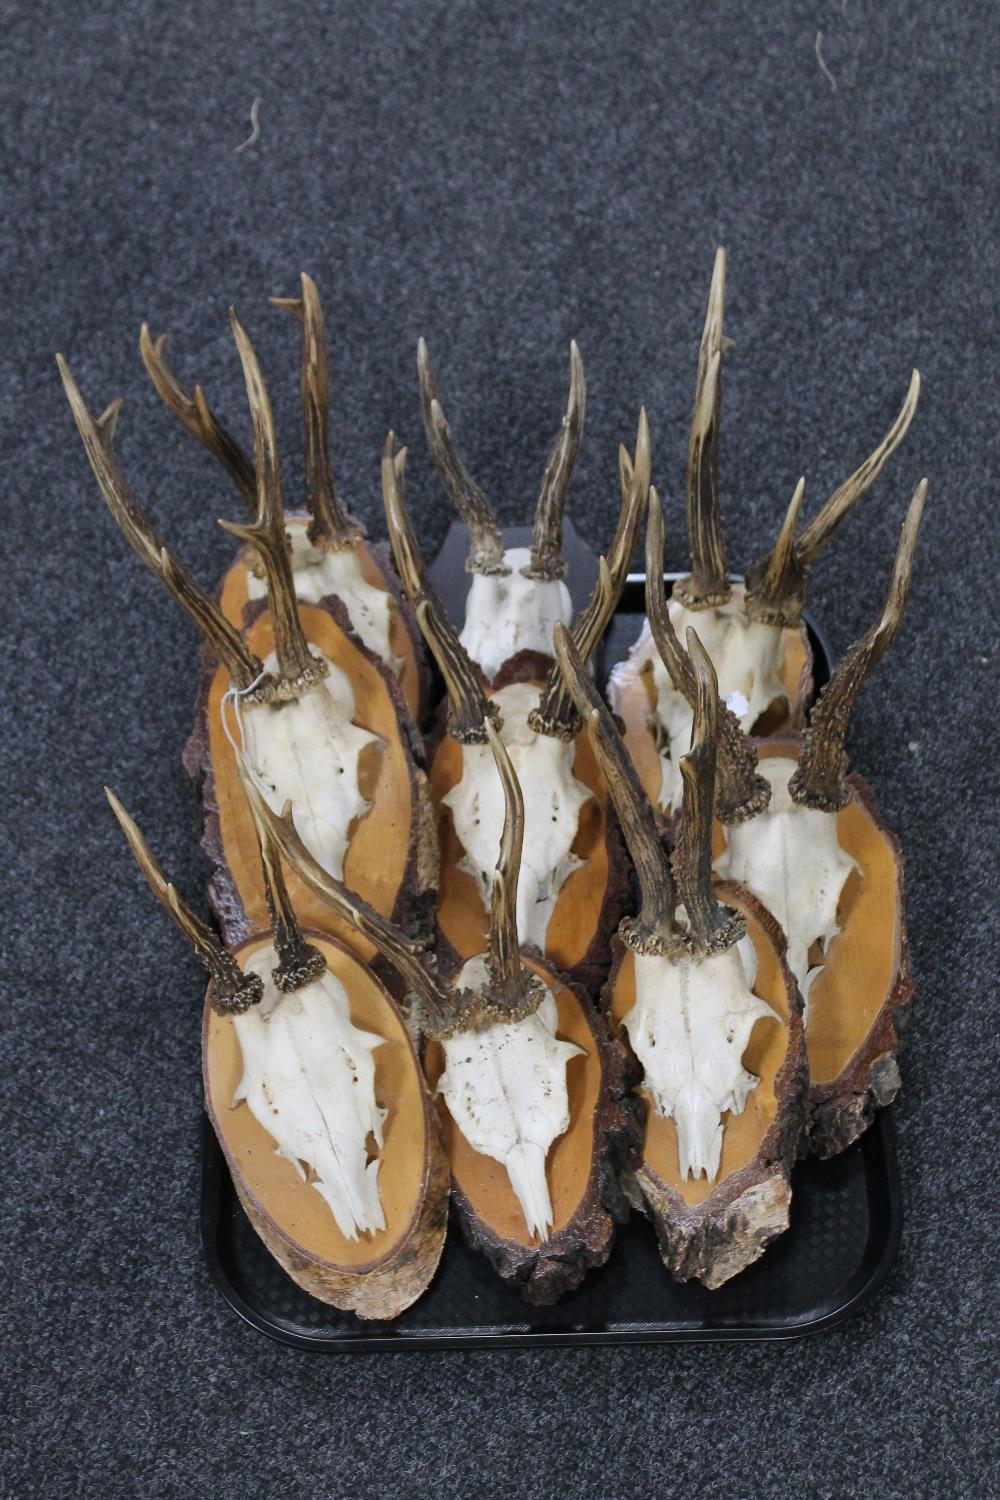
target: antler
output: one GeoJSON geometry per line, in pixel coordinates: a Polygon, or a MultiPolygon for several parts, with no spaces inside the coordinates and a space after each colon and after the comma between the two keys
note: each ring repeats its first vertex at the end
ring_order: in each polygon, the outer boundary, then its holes
{"type": "Polygon", "coordinates": [[[164,585],[197,626],[239,689],[246,689],[261,675],[262,665],[232,625],[163,543],[133,496],[112,451],[112,439],[120,403],[112,403],[96,424],[62,355],[55,356],[65,390],[90,466],[116,523],[139,558],[164,585]]]}
{"type": "Polygon", "coordinates": [[[488,1000],[489,1018],[508,1021],[520,1019],[536,1010],[544,994],[544,987],[537,978],[526,971],[522,963],[518,937],[516,908],[525,819],[523,797],[517,777],[503,742],[492,722],[487,717],[484,726],[504,792],[505,819],[492,890],[489,922],[488,973],[490,981],[489,993],[479,998],[488,1000]]]}
{"type": "Polygon", "coordinates": [[[257,511],[254,523],[247,525],[221,520],[223,528],[255,549],[264,566],[279,674],[277,696],[292,698],[329,673],[328,663],[310,651],[300,620],[286,536],[280,474],[272,411],[256,354],[234,310],[230,308],[230,320],[241,361],[254,428],[257,493],[257,511]]]}
{"type": "MultiPolygon", "coordinates": [[[[696,710],[699,694],[696,670],[688,654],[681,645],[669,615],[664,586],[664,530],[662,510],[656,491],[653,487],[650,491],[646,539],[646,611],[654,643],[674,687],[685,698],[692,710],[696,710]]],[[[718,819],[727,824],[744,821],[763,810],[768,804],[771,794],[770,784],[757,771],[757,752],[732,711],[720,701],[717,710],[718,819]]]]}
{"type": "Polygon", "coordinates": [[[690,609],[702,609],[724,603],[731,596],[719,494],[719,441],[721,406],[721,359],[723,340],[726,260],[725,249],[717,248],[707,310],[700,348],[693,417],[689,442],[687,474],[687,524],[691,556],[691,575],[675,584],[674,594],[690,609]]]}
{"type": "Polygon", "coordinates": [[[808,583],[809,569],[798,553],[795,535],[805,491],[805,476],[799,479],[779,531],[774,548],[767,558],[748,569],[745,597],[746,611],[750,618],[781,626],[793,624],[800,618],[808,583]]]}
{"type": "Polygon", "coordinates": [[[108,451],[113,452],[118,422],[123,405],[123,398],[114,398],[97,419],[96,426],[108,451]]]}
{"type": "Polygon", "coordinates": [[[287,804],[280,815],[270,807],[249,775],[241,757],[236,758],[245,791],[256,823],[272,839],[290,868],[322,900],[326,901],[337,916],[352,926],[376,948],[395,968],[420,1004],[426,1028],[433,1035],[444,1036],[461,1027],[467,1007],[463,997],[434,970],[432,958],[397,926],[324,870],[305,847],[296,831],[287,804]]]}
{"type": "Polygon", "coordinates": [[[812,564],[828,543],[839,524],[863,495],[870,489],[888,460],[906,434],[916,409],[920,391],[920,372],[913,370],[906,397],[897,418],[879,445],[860,466],[827,500],[797,538],[795,534],[804,481],[800,481],[781,527],[775,547],[769,556],[751,566],[747,573],[746,608],[751,618],[785,626],[796,625],[801,617],[812,564]]]}
{"type": "Polygon", "coordinates": [[[279,850],[271,832],[254,814],[254,821],[262,867],[266,903],[271,920],[274,946],[279,962],[271,973],[277,988],[284,993],[297,991],[320,977],[326,971],[326,961],[321,951],[304,938],[289,897],[282,870],[279,850]]]}
{"type": "Polygon", "coordinates": [[[423,419],[428,449],[443,485],[470,532],[470,549],[466,564],[467,571],[488,574],[506,574],[510,569],[505,565],[502,534],[488,499],[468,474],[456,451],[451,430],[440,403],[435,373],[431,364],[425,340],[418,340],[417,358],[423,419]]]}
{"type": "MultiPolygon", "coordinates": [[[[599,645],[623,590],[650,489],[650,447],[648,425],[644,408],[640,411],[634,463],[622,445],[619,454],[619,474],[621,490],[621,506],[617,527],[607,559],[599,558],[599,576],[585,605],[572,624],[573,641],[582,660],[588,661],[599,645]]],[[[579,732],[581,723],[559,664],[554,663],[549,673],[537,706],[529,715],[529,727],[538,733],[569,740],[579,732]]]]}
{"type": "Polygon", "coordinates": [[[562,554],[562,530],[566,495],[582,438],[586,403],[586,389],[582,361],[576,341],[570,341],[570,381],[567,402],[559,433],[552,448],[543,476],[535,513],[530,562],[522,571],[524,576],[541,580],[559,579],[565,575],[566,567],[562,554]]]}
{"type": "Polygon", "coordinates": [[[216,935],[180,898],[174,886],[167,881],[137,825],[110,789],[104,787],[106,797],[125,835],[137,864],[157,900],[186,937],[209,974],[209,1003],[219,1014],[240,1014],[259,1002],[263,993],[263,983],[258,975],[244,973],[234,957],[222,944],[216,935]]]}
{"type": "Polygon", "coordinates": [[[715,669],[693,627],[687,630],[687,648],[696,684],[691,749],[679,762],[684,784],[682,815],[672,863],[679,897],[685,908],[688,924],[687,942],[694,953],[702,956],[725,950],[746,933],[744,918],[729,912],[718,903],[712,891],[712,830],[720,704],[715,669]]]}
{"type": "Polygon", "coordinates": [[[487,700],[477,671],[458,639],[442,605],[427,578],[422,556],[404,504],[405,448],[394,454],[394,434],[389,432],[384,446],[381,466],[382,488],[389,535],[399,575],[416,614],[422,632],[434,656],[443,677],[449,702],[449,733],[462,744],[486,743],[484,720],[498,717],[498,707],[487,700]]]}
{"type": "Polygon", "coordinates": [[[304,420],[306,449],[307,501],[312,518],[308,531],[309,539],[315,547],[332,551],[354,546],[360,538],[360,529],[351,519],[336,494],[335,480],[328,449],[329,387],[325,325],[317,287],[307,273],[301,273],[301,298],[270,298],[271,305],[289,311],[299,322],[302,333],[302,351],[300,389],[304,420]]]}
{"type": "Polygon", "coordinates": [[[140,352],[143,363],[159,396],[187,430],[228,471],[252,516],[256,506],[256,481],[253,463],[237,442],[221,424],[209,406],[200,385],[195,385],[193,395],[187,394],[168,365],[165,354],[167,335],[162,333],[154,341],[147,324],[143,323],[140,333],[140,352]]]}
{"type": "Polygon", "coordinates": [[[587,725],[595,755],[611,795],[637,875],[642,900],[638,916],[624,919],[618,928],[622,942],[639,953],[672,954],[684,944],[674,920],[676,897],[669,856],[658,831],[655,815],[609,711],[597,691],[566,628],[558,621],[554,630],[554,649],[577,709],[587,725]]]}
{"type": "Polygon", "coordinates": [[[850,801],[850,792],[844,780],[844,742],[851,713],[862,686],[897,635],[903,619],[910,586],[913,557],[927,489],[926,478],[916,488],[905,517],[895,555],[886,603],[879,621],[847,651],[822,692],[812,712],[799,763],[788,785],[794,801],[812,808],[834,812],[850,801]]]}

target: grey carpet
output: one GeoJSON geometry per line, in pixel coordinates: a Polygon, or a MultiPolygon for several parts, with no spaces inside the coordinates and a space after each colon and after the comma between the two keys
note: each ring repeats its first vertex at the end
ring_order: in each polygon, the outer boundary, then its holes
{"type": "Polygon", "coordinates": [[[4,1242],[4,1495],[279,1497],[469,1495],[941,1496],[998,1493],[988,1356],[994,1304],[988,1211],[996,1170],[996,623],[996,38],[988,6],[825,1],[807,6],[496,3],[131,3],[93,7],[11,1],[4,9],[1,361],[6,724],[0,747],[9,854],[3,910],[4,1242]],[[609,530],[617,445],[647,403],[673,561],[681,563],[680,492],[695,353],[714,245],[731,255],[723,479],[733,563],[760,552],[802,471],[817,504],[884,431],[918,363],[926,392],[906,448],[818,568],[811,607],[842,649],[878,607],[900,515],[919,475],[932,481],[909,621],[858,711],[850,747],[908,848],[912,940],[920,994],[898,1115],[907,1222],[901,1258],[878,1305],[834,1334],[797,1345],[327,1358],[287,1352],[240,1325],[206,1277],[197,1242],[199,972],[142,887],[99,793],[107,780],[131,807],[183,890],[198,891],[197,816],[178,761],[192,702],[194,635],[116,535],[85,465],[52,363],[61,348],[93,405],[126,396],[119,447],[137,493],[204,580],[214,579],[229,551],[214,518],[235,511],[227,487],[149,389],[136,352],[140,320],[171,332],[174,361],[245,432],[240,380],[224,313],[236,302],[268,372],[289,478],[299,472],[295,329],[264,300],[293,290],[303,267],[321,283],[332,340],[334,450],[344,491],[377,528],[377,450],[390,423],[412,449],[410,492],[426,547],[442,535],[448,512],[422,449],[413,356],[417,334],[428,335],[464,454],[507,522],[526,515],[563,398],[568,338],[580,339],[590,383],[589,429],[571,501],[580,529],[598,545],[609,530]],[[260,96],[260,140],[238,155],[254,96],[260,96]]]}

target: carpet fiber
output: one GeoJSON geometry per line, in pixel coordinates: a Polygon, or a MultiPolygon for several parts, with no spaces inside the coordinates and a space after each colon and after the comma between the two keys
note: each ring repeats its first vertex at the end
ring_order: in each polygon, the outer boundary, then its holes
{"type": "Polygon", "coordinates": [[[156,3],[80,6],[14,0],[5,8],[1,371],[6,721],[0,754],[8,835],[3,925],[5,1158],[3,1495],[259,1497],[803,1495],[853,1497],[997,1494],[995,1427],[987,1360],[995,1299],[987,1211],[995,1178],[997,816],[995,812],[997,371],[995,61],[980,4],[832,4],[468,3],[156,3]],[[507,523],[527,516],[564,396],[569,338],[580,340],[589,382],[588,430],[570,501],[580,530],[599,547],[612,529],[618,441],[631,441],[640,400],[651,416],[655,478],[667,505],[669,565],[683,565],[681,484],[696,349],[715,244],[730,252],[722,480],[733,566],[763,552],[801,472],[815,507],[881,437],[919,364],[925,391],[908,442],[818,567],[810,606],[840,651],[879,609],[900,516],[919,476],[931,481],[908,621],[857,712],[849,746],[907,847],[912,945],[920,992],[897,1113],[907,1216],[902,1255],[877,1306],[830,1336],[795,1345],[318,1358],[281,1349],[240,1324],[207,1279],[197,1240],[200,972],[141,884],[100,792],[115,787],[184,892],[199,894],[198,815],[179,764],[194,687],[195,634],[117,536],[85,463],[52,363],[62,349],[93,408],[125,396],[118,448],[137,495],[202,580],[214,581],[230,551],[215,519],[239,510],[222,477],[158,402],[136,355],[140,321],[170,332],[174,365],[245,435],[248,424],[225,309],[234,301],[259,349],[275,408],[290,495],[301,476],[295,328],[265,298],[293,294],[302,268],[319,281],[331,336],[332,441],[342,492],[380,532],[376,457],[389,425],[412,450],[408,491],[426,549],[443,535],[449,512],[423,449],[414,366],[416,337],[427,335],[463,455],[507,523]],[[259,97],[259,140],[236,153],[259,97]]]}

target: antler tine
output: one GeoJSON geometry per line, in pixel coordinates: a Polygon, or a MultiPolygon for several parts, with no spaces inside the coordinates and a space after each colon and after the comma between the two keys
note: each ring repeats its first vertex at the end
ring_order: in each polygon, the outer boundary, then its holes
{"type": "MultiPolygon", "coordinates": [[[[665,536],[662,509],[656,490],[650,489],[646,539],[646,612],[654,644],[673,685],[694,711],[697,707],[698,691],[696,672],[689,656],[682,646],[670,617],[665,594],[664,577],[665,536]]],[[[718,707],[718,800],[716,814],[721,822],[728,824],[744,821],[763,810],[768,804],[771,794],[770,784],[757,771],[757,752],[732,711],[720,700],[718,707]]]]}
{"type": "Polygon", "coordinates": [[[797,547],[801,560],[807,565],[812,563],[827,544],[836,528],[858,500],[867,492],[907,433],[918,403],[921,384],[919,370],[913,369],[908,390],[899,414],[881,442],[858,469],[830,496],[813,519],[805,525],[798,540],[797,547]]]}
{"type": "Polygon", "coordinates": [[[668,954],[676,951],[683,941],[674,921],[676,898],[669,856],[661,839],[653,811],[611,715],[590,678],[569,633],[559,621],[554,629],[554,649],[577,709],[587,725],[595,755],[613,801],[636,870],[641,896],[640,913],[634,918],[623,920],[618,929],[622,941],[639,953],[668,954]]]}
{"type": "Polygon", "coordinates": [[[719,494],[719,442],[721,407],[721,358],[723,339],[726,257],[722,246],[716,252],[706,318],[700,347],[693,418],[689,442],[687,474],[687,523],[692,566],[690,576],[678,581],[674,593],[690,609],[703,609],[723,603],[731,596],[719,494]]]}
{"type": "Polygon", "coordinates": [[[524,833],[524,804],[521,789],[508,754],[500,736],[489,719],[484,719],[484,727],[503,788],[505,808],[505,818],[492,890],[489,932],[490,965],[493,977],[505,999],[521,991],[522,968],[517,927],[516,902],[524,833]]]}
{"type": "Polygon", "coordinates": [[[222,944],[216,935],[183,901],[172,884],[167,881],[139,828],[109,787],[104,787],[106,797],[127,840],[137,864],[157,900],[185,936],[209,975],[209,1002],[216,1011],[223,1014],[240,1014],[259,1002],[264,992],[260,976],[244,973],[234,957],[222,944]]]}
{"type": "Polygon", "coordinates": [[[261,861],[266,903],[271,920],[273,937],[278,963],[272,973],[276,988],[285,993],[296,991],[317,980],[326,971],[326,962],[321,950],[305,941],[290,900],[282,869],[279,849],[270,831],[254,814],[254,821],[261,861]]]}
{"type": "Polygon", "coordinates": [[[712,832],[720,703],[715,669],[693,628],[687,628],[687,649],[696,685],[691,747],[679,764],[684,784],[682,816],[672,864],[679,898],[684,904],[688,925],[687,941],[693,952],[702,956],[728,948],[746,931],[743,917],[729,913],[717,901],[712,890],[712,832]]]}
{"type": "Polygon", "coordinates": [[[256,507],[256,480],[253,463],[237,442],[218,420],[208,404],[201,386],[195,385],[193,396],[187,394],[168,365],[165,354],[167,335],[162,333],[154,341],[147,324],[143,323],[140,332],[140,356],[157,393],[186,429],[228,471],[252,516],[256,507]]]}
{"type": "MultiPolygon", "coordinates": [[[[651,481],[651,442],[648,422],[645,407],[641,405],[638,421],[634,458],[630,459],[627,471],[620,470],[620,486],[622,503],[626,502],[628,492],[633,482],[638,485],[643,496],[648,497],[651,481]],[[624,483],[627,472],[628,484],[624,483]]],[[[630,555],[625,559],[626,565],[630,559],[630,555]]],[[[623,450],[628,459],[627,450],[623,450]]]]}
{"type": "Polygon", "coordinates": [[[583,435],[586,401],[586,388],[582,360],[575,340],[570,343],[570,378],[568,398],[561,426],[544,471],[535,513],[530,562],[522,571],[525,577],[547,580],[562,578],[567,570],[562,554],[562,532],[566,495],[583,435]]]}
{"type": "Polygon", "coordinates": [[[803,562],[795,535],[805,491],[805,477],[798,482],[779,530],[774,549],[762,562],[752,565],[747,574],[746,595],[747,614],[753,619],[781,626],[792,624],[801,617],[809,576],[809,566],[803,562]]]}
{"type": "Polygon", "coordinates": [[[436,379],[424,338],[418,340],[417,359],[423,421],[429,452],[444,487],[470,534],[470,548],[466,564],[467,571],[488,574],[504,574],[510,571],[504,560],[503,538],[489,500],[468,474],[455,448],[452,433],[439,399],[436,379]]]}
{"type": "Polygon", "coordinates": [[[116,416],[115,402],[103,413],[99,423],[94,422],[65,360],[59,355],[55,356],[65,390],[90,466],[113,518],[138,557],[165,586],[197,626],[238,687],[247,689],[261,674],[261,664],[223,614],[166,547],[135,500],[111,449],[116,416]]]}
{"type": "Polygon", "coordinates": [[[654,486],[650,491],[647,520],[645,565],[646,569],[645,595],[647,617],[654,643],[674,687],[693,706],[696,693],[694,669],[678,638],[670,618],[665,593],[664,577],[665,533],[661,502],[654,486]]]}
{"type": "Polygon", "coordinates": [[[359,528],[349,517],[338,497],[328,444],[329,386],[325,324],[318,290],[313,279],[303,272],[301,276],[301,298],[270,298],[271,305],[290,312],[300,324],[302,339],[300,390],[304,421],[306,449],[307,501],[312,520],[308,530],[309,539],[317,548],[338,550],[355,545],[360,536],[359,528]]]}
{"type": "Polygon", "coordinates": [[[398,571],[405,590],[413,606],[422,632],[434,656],[443,677],[449,702],[449,731],[454,739],[463,744],[485,743],[484,719],[498,717],[498,707],[487,700],[477,671],[461,644],[436,594],[427,579],[422,556],[404,502],[406,449],[394,455],[394,434],[389,432],[384,446],[381,466],[382,488],[389,535],[398,571]]]}
{"type": "MultiPolygon", "coordinates": [[[[649,493],[650,447],[648,423],[644,408],[640,411],[634,463],[623,449],[619,456],[619,473],[622,490],[622,500],[617,527],[607,559],[600,557],[598,578],[586,603],[573,622],[572,633],[578,654],[586,663],[598,647],[619,600],[628,575],[628,568],[642,522],[649,493]]],[[[550,670],[537,707],[529,714],[529,725],[535,732],[570,740],[580,731],[581,723],[558,662],[550,670]]]]}
{"type": "Polygon", "coordinates": [[[97,419],[96,426],[108,451],[113,451],[118,422],[123,405],[123,398],[115,398],[105,409],[97,419]]]}
{"type": "Polygon", "coordinates": [[[516,913],[518,884],[522,853],[525,815],[522,791],[507,751],[492,721],[485,719],[484,726],[504,792],[505,818],[492,890],[489,925],[489,948],[488,967],[494,995],[490,1008],[500,1018],[520,1018],[536,1009],[542,997],[542,987],[524,968],[521,960],[516,913]]]}
{"type": "MultiPolygon", "coordinates": [[[[621,499],[624,500],[631,486],[634,472],[632,458],[624,444],[619,444],[618,457],[619,484],[621,499]]],[[[644,414],[644,407],[641,412],[644,414]]]]}
{"type": "Polygon", "coordinates": [[[434,971],[432,958],[400,928],[323,869],[303,844],[294,826],[288,803],[280,815],[271,808],[251,778],[242,756],[237,756],[237,763],[245,791],[257,826],[271,837],[290,869],[322,900],[327,902],[338,917],[352,926],[392,964],[420,1004],[427,1029],[438,1035],[448,1034],[460,1021],[464,1004],[452,987],[434,971]]]}
{"type": "Polygon", "coordinates": [[[254,429],[257,491],[257,511],[254,523],[247,525],[221,520],[223,528],[256,549],[264,566],[282,696],[294,696],[328,673],[328,663],[311,652],[300,620],[286,534],[279,465],[272,410],[255,351],[233,308],[230,309],[230,320],[243,370],[254,429]]]}
{"type": "Polygon", "coordinates": [[[905,517],[895,555],[885,607],[877,623],[847,651],[822,692],[812,712],[799,763],[788,786],[794,800],[808,807],[834,812],[848,803],[851,794],[844,780],[844,743],[852,710],[863,685],[899,632],[907,603],[916,541],[928,486],[925,478],[916,488],[905,517]]]}
{"type": "Polygon", "coordinates": [[[860,467],[834,492],[795,539],[793,513],[797,517],[796,499],[802,500],[797,490],[779,534],[774,551],[766,558],[752,565],[747,574],[746,600],[747,612],[752,618],[784,626],[796,625],[801,617],[812,564],[828,543],[837,527],[857,502],[871,487],[908,430],[918,402],[920,390],[920,373],[914,369],[903,406],[888,433],[860,467]]]}

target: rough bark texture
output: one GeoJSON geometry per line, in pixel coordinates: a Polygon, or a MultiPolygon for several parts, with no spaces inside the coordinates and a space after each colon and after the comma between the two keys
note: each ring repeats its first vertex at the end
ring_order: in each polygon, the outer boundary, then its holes
{"type": "Polygon", "coordinates": [[[612,941],[620,921],[631,904],[634,884],[632,867],[613,805],[609,798],[605,805],[605,842],[608,865],[608,875],[604,899],[591,942],[584,956],[570,971],[569,978],[589,995],[598,995],[610,969],[612,954],[612,941]]]}
{"type": "Polygon", "coordinates": [[[240,1202],[258,1236],[290,1277],[311,1296],[368,1320],[389,1320],[397,1317],[423,1295],[435,1273],[444,1247],[447,1228],[450,1176],[435,1109],[424,1096],[429,1145],[420,1210],[402,1238],[389,1254],[364,1269],[339,1267],[310,1255],[287,1236],[254,1198],[250,1188],[235,1169],[216,1121],[212,1121],[227,1161],[240,1202]]]}
{"type": "MultiPolygon", "coordinates": [[[[391,913],[387,914],[411,936],[429,936],[433,928],[439,866],[434,808],[424,764],[424,746],[394,674],[362,643],[350,626],[346,610],[340,600],[330,595],[322,605],[387,685],[410,766],[411,824],[414,833],[403,878],[391,913]]],[[[232,947],[256,930],[247,916],[223,848],[214,771],[210,754],[208,700],[218,662],[204,645],[200,653],[200,668],[193,727],[181,757],[186,772],[200,790],[204,816],[204,827],[200,845],[209,865],[208,897],[226,943],[232,947]]],[[[400,982],[395,970],[378,956],[370,966],[395,997],[400,994],[400,982]]],[[[266,598],[247,604],[244,623],[247,627],[268,608],[266,598]]]]}
{"type": "Polygon", "coordinates": [[[846,777],[853,796],[865,808],[894,852],[896,869],[896,894],[900,942],[899,963],[893,984],[870,1030],[837,1080],[811,1087],[801,1153],[826,1158],[840,1153],[861,1136],[871,1123],[877,1110],[892,1102],[902,1083],[896,1055],[901,1038],[909,1026],[914,987],[908,951],[905,918],[905,877],[902,853],[899,838],[884,826],[877,814],[873,791],[856,771],[846,777]]]}
{"type": "MultiPolygon", "coordinates": [[[[530,1245],[502,1238],[475,1212],[455,1180],[452,1184],[452,1207],[468,1245],[486,1257],[497,1274],[533,1305],[550,1306],[580,1285],[588,1270],[607,1262],[618,1225],[629,1217],[629,1203],[622,1186],[622,1175],[639,1163],[643,1103],[630,1093],[635,1080],[632,1059],[620,1042],[613,1041],[586,994],[541,960],[535,960],[550,973],[552,982],[570,990],[581,1008],[596,1043],[602,1074],[601,1090],[594,1118],[591,1168],[586,1190],[572,1219],[543,1243],[530,1245]]],[[[447,943],[439,957],[443,967],[451,969],[462,962],[447,943]]]]}
{"type": "Polygon", "coordinates": [[[755,1164],[729,1179],[724,1192],[713,1196],[711,1213],[705,1213],[706,1204],[690,1210],[651,1170],[642,1167],[636,1174],[640,1208],[653,1220],[662,1260],[676,1281],[699,1280],[712,1291],[759,1259],[770,1242],[789,1227],[791,1191],[787,1169],[777,1164],[760,1168],[755,1164]]]}
{"type": "MultiPolygon", "coordinates": [[[[808,1078],[801,996],[785,960],[786,944],[782,931],[770,913],[744,889],[727,884],[715,887],[720,897],[731,895],[759,923],[780,959],[789,1003],[787,1053],[774,1083],[778,1110],[752,1161],[717,1184],[705,1201],[691,1206],[644,1161],[638,1165],[627,1184],[628,1197],[654,1224],[663,1262],[676,1280],[700,1279],[709,1289],[717,1288],[757,1260],[770,1242],[788,1227],[791,1197],[790,1174],[801,1140],[807,1102],[808,1078]]],[[[613,990],[625,950],[617,939],[615,961],[602,997],[605,1014],[610,1016],[613,990]]],[[[641,1066],[632,1058],[636,1076],[641,1078],[641,1066]]]]}

